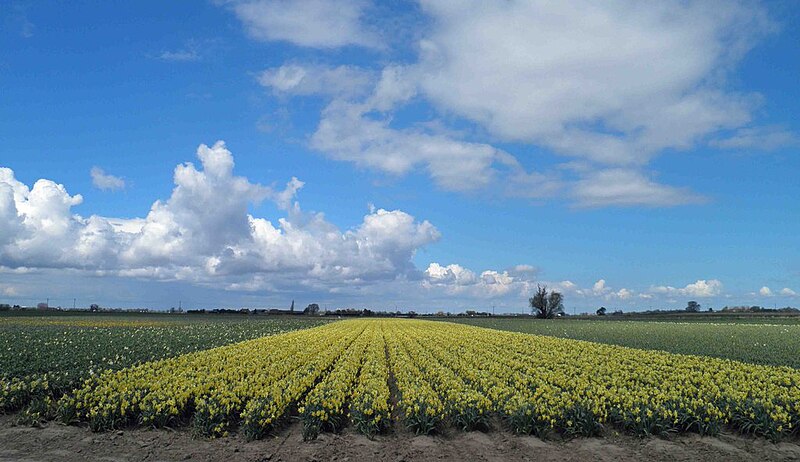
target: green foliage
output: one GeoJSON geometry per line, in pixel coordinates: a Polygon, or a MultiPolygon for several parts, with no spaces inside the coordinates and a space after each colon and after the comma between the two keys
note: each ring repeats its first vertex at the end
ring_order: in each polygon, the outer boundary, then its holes
{"type": "Polygon", "coordinates": [[[428,412],[428,408],[426,403],[421,401],[414,408],[414,412],[408,413],[405,417],[405,421],[408,428],[415,432],[416,435],[426,435],[434,433],[442,423],[438,415],[434,412],[428,412]]]}
{"type": "Polygon", "coordinates": [[[552,426],[545,420],[540,417],[532,403],[527,405],[518,407],[511,413],[507,417],[507,423],[511,430],[517,434],[528,435],[532,434],[544,439],[552,432],[552,426]]]}
{"type": "Polygon", "coordinates": [[[760,324],[697,322],[602,321],[561,319],[549,320],[523,319],[454,318],[449,321],[503,330],[590,341],[651,350],[661,350],[674,353],[709,356],[765,365],[800,367],[800,324],[760,324]]]}
{"type": "Polygon", "coordinates": [[[486,431],[490,430],[490,417],[486,411],[475,406],[465,406],[452,414],[452,420],[456,427],[457,427],[464,431],[471,431],[475,430],[486,431]]]}

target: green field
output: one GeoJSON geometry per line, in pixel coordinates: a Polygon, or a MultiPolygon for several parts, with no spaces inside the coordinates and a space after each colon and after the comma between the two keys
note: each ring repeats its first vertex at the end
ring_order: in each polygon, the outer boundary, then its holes
{"type": "Polygon", "coordinates": [[[740,319],[729,322],[658,322],[636,321],[580,320],[563,319],[543,320],[528,318],[454,318],[449,321],[496,329],[583,340],[650,350],[660,350],[676,353],[717,357],[759,364],[785,366],[800,368],[800,324],[789,324],[742,323],[740,319]]]}
{"type": "Polygon", "coordinates": [[[136,315],[67,315],[63,316],[0,316],[0,412],[20,409],[37,398],[56,397],[78,386],[86,379],[108,369],[116,370],[143,362],[170,357],[297,329],[316,326],[326,322],[322,319],[296,317],[198,316],[136,315]]]}

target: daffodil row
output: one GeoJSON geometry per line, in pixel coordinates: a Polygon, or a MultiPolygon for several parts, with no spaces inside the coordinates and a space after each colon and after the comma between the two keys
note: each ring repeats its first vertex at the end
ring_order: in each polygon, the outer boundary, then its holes
{"type": "Polygon", "coordinates": [[[358,431],[370,437],[387,429],[390,424],[391,417],[389,379],[390,381],[389,366],[386,350],[385,331],[386,323],[373,323],[373,334],[368,344],[363,364],[351,396],[349,415],[351,421],[358,431]]]}
{"type": "Polygon", "coordinates": [[[458,355],[443,354],[443,344],[440,337],[428,335],[430,326],[423,325],[418,329],[410,331],[398,328],[395,333],[406,348],[410,358],[414,361],[423,374],[423,378],[432,385],[433,389],[438,393],[445,406],[447,414],[457,426],[465,430],[470,430],[476,428],[488,428],[488,418],[493,406],[491,401],[475,386],[471,384],[458,374],[453,365],[458,359],[458,355]]]}
{"type": "Polygon", "coordinates": [[[297,348],[285,361],[294,365],[289,367],[284,371],[265,368],[257,372],[260,378],[247,392],[241,389],[233,391],[243,396],[247,402],[241,415],[242,430],[248,438],[257,439],[270,432],[317,382],[323,378],[339,358],[351,352],[354,341],[363,333],[364,326],[334,325],[332,329],[314,329],[301,338],[306,349],[297,348]]]}
{"type": "Polygon", "coordinates": [[[298,410],[303,423],[303,435],[306,440],[315,439],[322,430],[336,431],[342,427],[346,420],[346,411],[345,406],[355,383],[364,360],[367,347],[370,343],[376,343],[379,338],[378,325],[370,324],[340,357],[331,370],[306,396],[298,410]]]}
{"type": "Polygon", "coordinates": [[[389,357],[390,367],[394,377],[399,399],[398,405],[407,426],[419,434],[427,434],[433,432],[443,421],[446,417],[445,406],[438,393],[427,379],[424,372],[418,366],[398,332],[412,326],[399,323],[391,323],[385,338],[389,357]]]}

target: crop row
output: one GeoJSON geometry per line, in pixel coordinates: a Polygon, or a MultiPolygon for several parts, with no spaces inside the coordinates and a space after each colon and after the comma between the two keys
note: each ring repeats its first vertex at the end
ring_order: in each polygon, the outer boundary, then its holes
{"type": "Polygon", "coordinates": [[[603,343],[642,349],[667,351],[673,353],[709,356],[758,364],[800,368],[800,326],[797,319],[754,319],[723,323],[701,322],[665,322],[614,320],[616,316],[606,316],[607,319],[590,320],[562,319],[544,320],[525,318],[457,318],[452,321],[488,328],[603,343]],[[786,324],[762,324],[766,322],[782,322],[786,324]]]}
{"type": "Polygon", "coordinates": [[[96,431],[132,425],[164,426],[190,423],[202,435],[223,435],[237,427],[250,438],[260,438],[294,415],[302,421],[305,438],[313,438],[321,431],[337,431],[348,423],[369,436],[389,428],[395,418],[417,433],[430,433],[451,424],[465,430],[486,428],[499,419],[516,432],[543,435],[554,432],[570,435],[595,435],[610,427],[641,435],[674,432],[718,433],[725,426],[775,439],[794,433],[800,423],[800,372],[790,368],[759,366],[718,359],[679,355],[427,321],[397,320],[354,320],[245,342],[104,374],[87,382],[84,388],[60,401],[61,416],[66,420],[84,420],[96,431]]]}

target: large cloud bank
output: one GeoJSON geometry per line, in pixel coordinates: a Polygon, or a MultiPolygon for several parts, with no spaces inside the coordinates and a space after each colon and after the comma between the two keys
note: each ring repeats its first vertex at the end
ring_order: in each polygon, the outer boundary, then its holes
{"type": "Polygon", "coordinates": [[[81,195],[71,195],[64,186],[49,180],[38,180],[31,188],[15,179],[13,170],[0,168],[0,219],[5,224],[0,230],[0,267],[69,268],[127,276],[209,283],[230,288],[253,290],[286,287],[341,285],[415,277],[416,272],[411,260],[418,249],[439,239],[439,232],[430,222],[417,220],[403,211],[378,209],[364,217],[363,222],[344,232],[326,220],[323,214],[303,212],[294,197],[304,183],[293,177],[284,190],[274,190],[233,174],[234,158],[222,141],[211,146],[201,145],[196,152],[201,164],[187,163],[177,166],[174,173],[175,186],[168,200],[155,202],[144,219],[126,219],[76,215],[70,208],[83,202],[81,195]],[[287,215],[274,222],[248,214],[248,208],[270,199],[287,215]]]}
{"type": "MultiPolygon", "coordinates": [[[[409,23],[412,59],[398,63],[381,59],[361,66],[292,62],[262,71],[258,83],[285,97],[317,96],[330,99],[311,138],[311,147],[330,157],[397,176],[415,171],[427,173],[437,186],[452,191],[487,191],[495,195],[561,199],[582,207],[627,206],[660,207],[702,202],[707,198],[683,186],[660,183],[648,164],[662,153],[707,146],[724,149],[755,145],[741,141],[768,137],[770,150],[797,139],[781,128],[760,126],[755,116],[763,98],[758,93],[738,91],[729,77],[745,54],[776,28],[761,5],[749,1],[678,0],[644,3],[631,0],[562,2],[513,0],[500,2],[420,0],[421,20],[409,23]],[[410,119],[408,108],[422,103],[432,109],[410,119]],[[556,167],[541,160],[554,154],[556,167]],[[400,112],[404,123],[395,122],[400,112]]],[[[349,18],[334,39],[318,42],[317,34],[296,29],[294,38],[275,38],[328,52],[331,48],[358,43],[380,21],[378,2],[357,2],[335,15],[325,15],[314,30],[331,31],[330,20],[349,18]]],[[[331,2],[271,1],[237,3],[235,11],[251,31],[255,22],[280,20],[280,16],[263,13],[277,4],[327,12],[331,2]]]]}

